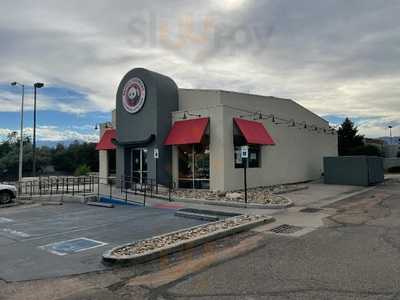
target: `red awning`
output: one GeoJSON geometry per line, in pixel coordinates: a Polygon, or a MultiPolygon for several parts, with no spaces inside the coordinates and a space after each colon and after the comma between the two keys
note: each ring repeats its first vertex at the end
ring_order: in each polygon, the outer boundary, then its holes
{"type": "Polygon", "coordinates": [[[245,138],[248,144],[271,145],[275,145],[274,141],[262,123],[238,118],[234,118],[234,122],[237,126],[245,138]]]}
{"type": "Polygon", "coordinates": [[[197,119],[192,119],[188,120],[176,121],[173,126],[169,133],[169,134],[164,143],[164,145],[175,145],[192,144],[196,144],[200,143],[203,136],[207,128],[209,122],[209,118],[199,118],[197,119]]]}
{"type": "Polygon", "coordinates": [[[96,150],[112,150],[116,149],[116,147],[112,142],[113,139],[116,139],[116,130],[114,129],[107,129],[104,133],[101,139],[97,145],[96,148],[96,150]]]}

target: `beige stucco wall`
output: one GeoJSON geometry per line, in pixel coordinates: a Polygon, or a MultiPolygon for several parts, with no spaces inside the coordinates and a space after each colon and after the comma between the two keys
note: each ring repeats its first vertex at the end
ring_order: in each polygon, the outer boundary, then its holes
{"type": "MultiPolygon", "coordinates": [[[[220,125],[223,121],[223,110],[222,106],[215,106],[206,108],[194,110],[190,110],[191,113],[200,115],[203,117],[209,117],[210,121],[210,190],[219,190],[224,184],[224,165],[223,161],[224,153],[224,148],[221,142],[224,137],[224,133],[223,129],[220,125]]],[[[173,145],[172,154],[172,163],[174,184],[177,184],[178,180],[178,154],[177,147],[173,145]]],[[[181,111],[173,113],[173,122],[183,119],[184,111],[181,111]]]]}
{"type": "Polygon", "coordinates": [[[109,174],[108,173],[108,156],[107,151],[103,150],[99,151],[99,177],[101,178],[102,182],[106,182],[107,181],[106,178],[108,178],[109,174]]]}
{"type": "Polygon", "coordinates": [[[179,89],[179,111],[202,109],[207,107],[211,107],[216,105],[220,103],[220,91],[214,90],[203,90],[183,89],[179,89]]]}
{"type": "MultiPolygon", "coordinates": [[[[220,91],[183,90],[184,96],[180,99],[181,111],[173,114],[173,121],[182,119],[184,110],[192,113],[210,117],[210,189],[215,190],[233,190],[242,188],[243,182],[243,169],[234,169],[233,124],[233,118],[246,115],[250,112],[261,111],[264,115],[273,114],[280,118],[291,119],[324,128],[329,128],[328,122],[291,100],[220,91]],[[201,103],[205,103],[209,106],[201,109],[201,103]],[[196,109],[191,109],[192,104],[196,109]]],[[[275,141],[276,146],[262,146],[261,168],[248,169],[248,183],[250,187],[289,183],[318,179],[323,171],[323,156],[337,156],[337,135],[328,134],[321,131],[317,132],[309,129],[291,127],[287,124],[276,125],[270,120],[258,120],[263,123],[275,141]]],[[[173,170],[174,180],[176,183],[178,176],[178,160],[176,146],[173,150],[173,170]]],[[[247,117],[252,121],[252,116],[247,117]]]]}
{"type": "MultiPolygon", "coordinates": [[[[273,124],[271,120],[257,120],[263,123],[265,127],[273,138],[276,144],[273,146],[262,146],[261,168],[252,168],[248,169],[248,183],[250,187],[299,182],[318,179],[323,172],[323,156],[337,156],[337,135],[330,134],[291,127],[287,125],[279,125],[273,124]]],[[[224,126],[226,134],[225,137],[225,181],[224,190],[233,190],[242,186],[243,180],[243,169],[234,169],[233,132],[233,117],[238,117],[238,112],[229,107],[224,107],[224,126]]]]}

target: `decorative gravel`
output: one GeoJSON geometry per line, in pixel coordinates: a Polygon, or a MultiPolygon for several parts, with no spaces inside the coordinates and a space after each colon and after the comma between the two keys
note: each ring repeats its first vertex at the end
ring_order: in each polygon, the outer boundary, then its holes
{"type": "Polygon", "coordinates": [[[130,245],[123,246],[115,249],[111,252],[111,255],[118,258],[125,258],[135,256],[144,255],[148,253],[174,246],[178,244],[193,240],[215,233],[223,231],[265,219],[263,216],[256,216],[242,215],[216,222],[195,227],[189,229],[167,234],[160,236],[136,242],[130,245]]]}
{"type": "MultiPolygon", "coordinates": [[[[307,189],[308,185],[291,184],[293,185],[281,185],[248,189],[248,202],[263,205],[280,205],[284,206],[290,204],[290,200],[283,196],[279,196],[282,194],[289,193],[295,191],[307,189]]],[[[230,201],[244,203],[245,201],[245,195],[243,190],[228,192],[218,192],[204,190],[176,189],[171,194],[172,198],[189,199],[194,199],[214,201],[230,201]]]]}

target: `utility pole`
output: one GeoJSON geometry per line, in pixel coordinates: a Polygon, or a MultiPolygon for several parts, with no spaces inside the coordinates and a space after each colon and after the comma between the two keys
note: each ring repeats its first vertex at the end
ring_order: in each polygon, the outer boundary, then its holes
{"type": "Polygon", "coordinates": [[[13,86],[20,85],[22,89],[21,105],[20,114],[20,140],[19,159],[19,166],[18,181],[20,182],[22,181],[23,173],[23,138],[24,110],[24,100],[25,88],[24,84],[21,84],[17,82],[12,82],[11,85],[13,86]]]}
{"type": "Polygon", "coordinates": [[[33,138],[33,149],[32,153],[33,165],[32,176],[35,177],[36,177],[36,123],[37,107],[36,103],[37,93],[37,89],[41,88],[45,85],[42,83],[35,83],[34,86],[34,111],[33,138]]]}

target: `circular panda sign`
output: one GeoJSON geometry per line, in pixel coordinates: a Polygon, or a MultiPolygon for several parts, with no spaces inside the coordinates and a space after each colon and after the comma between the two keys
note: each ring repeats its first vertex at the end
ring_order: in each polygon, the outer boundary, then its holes
{"type": "Polygon", "coordinates": [[[144,104],[146,96],[146,89],[144,84],[142,80],[136,77],[129,80],[125,85],[123,89],[122,98],[123,105],[126,111],[133,114],[141,110],[144,104]]]}

